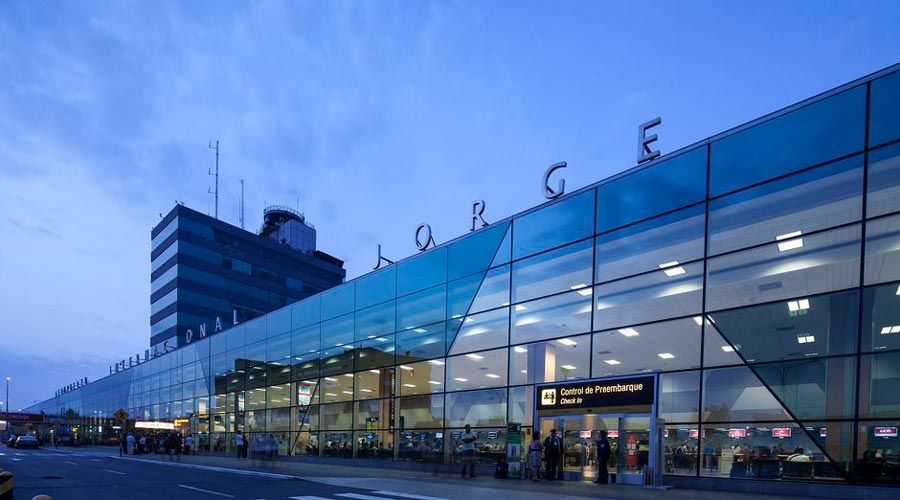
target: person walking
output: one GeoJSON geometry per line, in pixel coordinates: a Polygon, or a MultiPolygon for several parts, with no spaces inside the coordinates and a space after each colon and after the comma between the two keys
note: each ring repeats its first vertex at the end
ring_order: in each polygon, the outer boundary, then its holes
{"type": "Polygon", "coordinates": [[[133,455],[135,450],[135,439],[132,433],[128,433],[127,437],[126,438],[127,449],[126,453],[129,455],[133,455]]]}
{"type": "Polygon", "coordinates": [[[241,431],[238,431],[234,437],[234,441],[236,453],[236,457],[240,460],[243,456],[244,442],[244,438],[241,431]]]}
{"type": "Polygon", "coordinates": [[[531,443],[529,445],[527,458],[531,474],[532,481],[539,482],[540,480],[540,470],[542,458],[543,445],[540,439],[540,433],[536,430],[533,434],[531,443]]]}
{"type": "Polygon", "coordinates": [[[547,480],[554,480],[559,478],[559,474],[560,462],[563,455],[563,450],[562,441],[558,435],[556,429],[552,429],[549,437],[545,439],[544,443],[545,456],[547,464],[547,480]]]}
{"type": "Polygon", "coordinates": [[[470,478],[477,477],[475,473],[475,448],[477,437],[471,430],[471,426],[466,424],[463,432],[460,437],[462,443],[461,447],[463,466],[462,473],[462,477],[465,478],[467,469],[469,470],[470,478]]]}
{"type": "Polygon", "coordinates": [[[608,440],[608,432],[602,429],[599,433],[599,438],[596,445],[598,468],[598,475],[594,482],[598,484],[608,484],[609,482],[608,462],[611,455],[611,448],[610,443],[608,440]]]}
{"type": "Polygon", "coordinates": [[[185,437],[184,442],[184,454],[188,456],[191,452],[193,443],[193,438],[192,434],[189,434],[185,437]]]}

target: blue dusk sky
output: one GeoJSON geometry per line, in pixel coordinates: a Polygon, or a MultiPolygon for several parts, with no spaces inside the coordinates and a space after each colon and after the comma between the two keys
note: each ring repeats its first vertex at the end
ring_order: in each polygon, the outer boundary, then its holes
{"type": "Polygon", "coordinates": [[[219,139],[222,147],[220,218],[237,225],[241,177],[246,180],[246,228],[258,228],[265,204],[298,206],[317,227],[319,248],[345,260],[349,279],[366,273],[374,263],[377,242],[395,260],[415,253],[413,230],[419,222],[431,223],[438,243],[467,232],[472,199],[487,201],[486,219],[496,220],[542,202],[539,178],[550,163],[566,160],[569,191],[635,165],[637,124],[661,115],[659,148],[670,151],[900,61],[900,2],[758,1],[737,2],[303,1],[78,1],[60,2],[0,0],[0,376],[13,376],[11,407],[17,409],[52,395],[54,389],[85,375],[93,380],[105,374],[110,363],[146,348],[149,340],[150,230],[178,199],[204,213],[212,210],[209,140],[219,139]]]}

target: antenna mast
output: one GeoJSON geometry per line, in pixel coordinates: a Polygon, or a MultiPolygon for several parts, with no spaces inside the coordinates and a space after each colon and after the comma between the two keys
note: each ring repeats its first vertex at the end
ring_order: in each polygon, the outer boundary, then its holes
{"type": "Polygon", "coordinates": [[[244,179],[240,179],[241,188],[240,209],[240,220],[241,228],[244,229],[244,179]]]}
{"type": "Polygon", "coordinates": [[[215,186],[214,191],[209,191],[209,194],[214,194],[215,198],[215,208],[214,215],[217,220],[218,218],[218,210],[219,188],[219,142],[217,139],[214,146],[211,140],[209,143],[209,149],[214,149],[216,154],[215,165],[215,172],[209,171],[208,172],[209,175],[215,176],[215,186]]]}

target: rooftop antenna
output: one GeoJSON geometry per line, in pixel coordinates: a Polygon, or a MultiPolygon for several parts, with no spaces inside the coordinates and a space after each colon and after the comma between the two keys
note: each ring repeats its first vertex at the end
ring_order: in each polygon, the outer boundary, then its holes
{"type": "Polygon", "coordinates": [[[215,172],[208,171],[208,175],[215,176],[215,186],[214,190],[209,190],[207,194],[214,194],[215,198],[215,210],[214,215],[217,220],[218,218],[218,209],[219,187],[219,142],[217,139],[214,146],[212,141],[209,141],[208,149],[214,149],[216,154],[215,163],[215,172]]]}
{"type": "Polygon", "coordinates": [[[241,228],[243,229],[245,228],[244,219],[244,179],[240,179],[241,190],[240,207],[240,220],[241,228]]]}

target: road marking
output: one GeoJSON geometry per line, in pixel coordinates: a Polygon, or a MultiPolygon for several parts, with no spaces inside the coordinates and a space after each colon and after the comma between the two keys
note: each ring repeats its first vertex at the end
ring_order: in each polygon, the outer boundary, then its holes
{"type": "Polygon", "coordinates": [[[306,495],[308,496],[297,496],[289,497],[290,500],[328,500],[327,498],[318,496],[312,496],[306,495]]]}
{"type": "Polygon", "coordinates": [[[392,491],[380,490],[378,491],[374,491],[373,493],[386,496],[391,496],[414,499],[419,500],[449,500],[443,497],[437,497],[420,495],[398,492],[392,491]]]}
{"type": "Polygon", "coordinates": [[[22,459],[20,458],[11,458],[11,460],[16,461],[22,461],[22,459]]]}
{"type": "Polygon", "coordinates": [[[194,487],[186,485],[178,484],[179,487],[195,491],[221,496],[225,497],[234,498],[234,495],[227,494],[213,491],[194,487]]]}
{"type": "Polygon", "coordinates": [[[94,462],[102,462],[102,460],[98,459],[89,459],[89,461],[94,462]]]}
{"type": "Polygon", "coordinates": [[[381,496],[375,496],[353,493],[338,493],[340,494],[335,494],[335,496],[348,498],[352,498],[362,500],[388,500],[381,496]]]}
{"type": "Polygon", "coordinates": [[[141,462],[160,465],[218,472],[230,473],[244,475],[286,480],[297,479],[302,479],[300,477],[284,474],[271,473],[221,467],[208,466],[193,464],[167,462],[158,460],[146,459],[141,459],[126,457],[108,456],[108,458],[141,462]]]}
{"type": "Polygon", "coordinates": [[[80,464],[74,462],[68,461],[64,462],[67,464],[73,465],[77,465],[76,466],[80,464]]]}
{"type": "Polygon", "coordinates": [[[122,475],[126,475],[126,473],[119,471],[107,469],[104,469],[104,471],[108,472],[122,475]]]}

